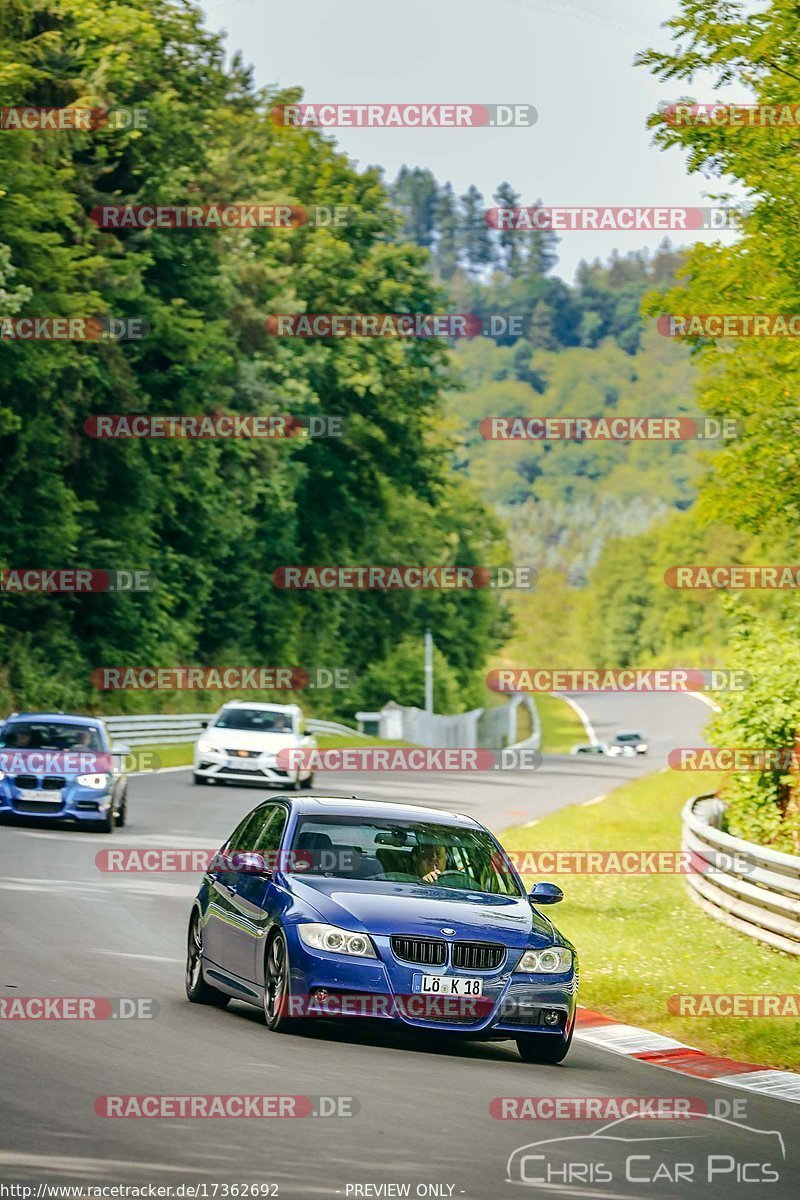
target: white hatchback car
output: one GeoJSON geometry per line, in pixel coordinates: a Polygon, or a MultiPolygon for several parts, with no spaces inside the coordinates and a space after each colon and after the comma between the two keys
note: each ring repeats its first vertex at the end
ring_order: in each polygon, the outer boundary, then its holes
{"type": "Polygon", "coordinates": [[[206,785],[209,781],[281,784],[296,789],[313,787],[313,769],[287,769],[277,765],[277,754],[284,749],[316,749],[316,739],[303,732],[303,712],[298,705],[283,705],[244,701],[229,701],[216,713],[196,743],[194,755],[193,782],[206,785]]]}

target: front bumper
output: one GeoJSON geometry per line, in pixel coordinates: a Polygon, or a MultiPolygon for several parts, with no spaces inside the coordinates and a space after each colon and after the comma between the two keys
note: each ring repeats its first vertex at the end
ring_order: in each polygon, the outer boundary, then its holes
{"type": "Polygon", "coordinates": [[[361,959],[310,950],[299,938],[296,925],[285,927],[291,966],[290,988],[296,1012],[323,1017],[365,1017],[391,1021],[397,1025],[465,1035],[475,1039],[512,1038],[526,1032],[565,1036],[573,1026],[577,1000],[577,976],[574,970],[560,975],[535,975],[514,972],[509,964],[517,963],[519,952],[509,952],[506,965],[495,971],[460,970],[449,967],[440,968],[402,962],[393,955],[388,937],[371,936],[380,957],[373,959],[361,959]],[[423,973],[454,977],[480,977],[483,981],[483,996],[472,998],[414,993],[414,975],[423,973]]]}
{"type": "Polygon", "coordinates": [[[70,781],[38,776],[28,786],[22,787],[7,777],[0,782],[0,817],[21,817],[26,821],[40,819],[44,821],[62,820],[77,823],[86,822],[90,823],[105,818],[112,803],[111,785],[105,790],[87,788],[70,781]]]}
{"type": "Polygon", "coordinates": [[[227,758],[222,762],[210,761],[208,756],[203,756],[195,763],[194,774],[204,778],[230,782],[247,782],[292,785],[299,779],[301,773],[296,770],[285,770],[260,764],[257,760],[241,760],[241,765],[229,765],[227,758]]]}

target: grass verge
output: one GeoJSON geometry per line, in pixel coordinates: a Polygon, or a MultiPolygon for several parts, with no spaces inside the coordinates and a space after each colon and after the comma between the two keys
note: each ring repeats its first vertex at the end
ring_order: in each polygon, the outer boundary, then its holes
{"type": "Polygon", "coordinates": [[[571,706],[559,697],[544,693],[535,696],[535,700],[542,727],[542,752],[550,754],[559,754],[568,753],[574,745],[587,742],[587,736],[582,722],[571,706]]]}
{"type": "MultiPolygon", "coordinates": [[[[751,940],[714,921],[692,902],[683,876],[652,874],[626,877],[609,875],[553,877],[565,888],[565,903],[553,912],[557,925],[577,947],[581,962],[580,1004],[616,1019],[665,1034],[704,1051],[776,1068],[800,1070],[800,1049],[795,1018],[679,1017],[668,1012],[668,999],[675,994],[784,994],[797,992],[797,960],[751,940]]],[[[568,807],[529,826],[506,831],[501,839],[508,850],[671,850],[680,848],[680,810],[691,794],[713,790],[714,783],[665,771],[620,787],[598,804],[568,807]]]]}
{"type": "MultiPolygon", "coordinates": [[[[155,759],[161,767],[190,766],[193,761],[194,742],[190,743],[163,745],[145,745],[134,747],[132,751],[143,767],[150,767],[155,759]]],[[[414,743],[399,740],[389,741],[374,737],[340,737],[319,735],[317,739],[319,749],[344,749],[356,747],[378,746],[397,747],[414,747],[414,743]]]]}

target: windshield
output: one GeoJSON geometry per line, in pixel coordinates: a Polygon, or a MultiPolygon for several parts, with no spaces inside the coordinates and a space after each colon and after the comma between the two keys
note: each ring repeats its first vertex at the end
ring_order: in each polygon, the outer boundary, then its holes
{"type": "Polygon", "coordinates": [[[490,835],[483,830],[421,822],[331,815],[300,818],[292,843],[294,870],[308,875],[381,881],[403,882],[462,891],[475,891],[516,897],[522,894],[516,880],[505,862],[502,851],[490,835]]]}
{"type": "Polygon", "coordinates": [[[213,723],[214,727],[258,732],[293,733],[293,727],[292,714],[265,710],[237,708],[223,711],[213,723]]]}
{"type": "Polygon", "coordinates": [[[616,742],[638,742],[642,740],[641,735],[637,733],[621,733],[616,736],[616,742]]]}
{"type": "Polygon", "coordinates": [[[17,721],[6,724],[0,731],[0,749],[67,751],[74,750],[103,751],[103,746],[99,730],[93,726],[47,721],[17,721]]]}

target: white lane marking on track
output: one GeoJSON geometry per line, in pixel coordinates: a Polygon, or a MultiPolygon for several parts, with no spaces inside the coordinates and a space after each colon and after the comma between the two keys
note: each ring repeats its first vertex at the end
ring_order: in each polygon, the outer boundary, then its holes
{"type": "Polygon", "coordinates": [[[751,1072],[728,1076],[714,1077],[713,1082],[760,1092],[778,1098],[800,1102],[800,1074],[778,1070],[764,1069],[751,1072]]]}
{"type": "Polygon", "coordinates": [[[30,891],[42,894],[44,884],[57,886],[64,892],[72,892],[106,894],[113,892],[129,892],[142,895],[195,896],[199,887],[196,881],[176,882],[150,878],[135,878],[128,876],[123,880],[118,877],[113,881],[96,881],[77,879],[71,879],[0,877],[0,891],[30,891]]]}
{"type": "Polygon", "coordinates": [[[721,708],[718,704],[702,693],[690,691],[685,694],[701,702],[711,709],[716,712],[722,712],[721,708]]]}
{"type": "Polygon", "coordinates": [[[598,1046],[631,1055],[648,1051],[684,1048],[684,1044],[671,1038],[636,1027],[620,1024],[614,1024],[594,1029],[576,1029],[575,1037],[598,1046]]]}
{"type": "Polygon", "coordinates": [[[572,698],[561,692],[554,692],[553,695],[557,696],[569,705],[576,713],[584,726],[584,730],[592,745],[597,745],[599,740],[586,710],[572,698]]]}
{"type": "Polygon", "coordinates": [[[171,963],[183,963],[184,959],[175,957],[141,953],[118,952],[111,950],[94,950],[92,953],[105,955],[127,959],[143,960],[147,961],[171,963]]]}
{"type": "Polygon", "coordinates": [[[586,801],[582,802],[580,806],[585,807],[594,805],[602,801],[607,797],[607,792],[596,797],[586,801]]]}
{"type": "MultiPolygon", "coordinates": [[[[62,1155],[43,1155],[0,1150],[0,1164],[17,1169],[34,1168],[40,1173],[44,1170],[57,1171],[60,1179],[77,1175],[85,1180],[89,1175],[105,1177],[116,1168],[134,1168],[141,1171],[142,1165],[141,1159],[134,1160],[93,1157],[66,1157],[62,1155]]],[[[147,1169],[178,1174],[202,1174],[207,1168],[195,1167],[182,1163],[148,1162],[147,1169]]]]}

